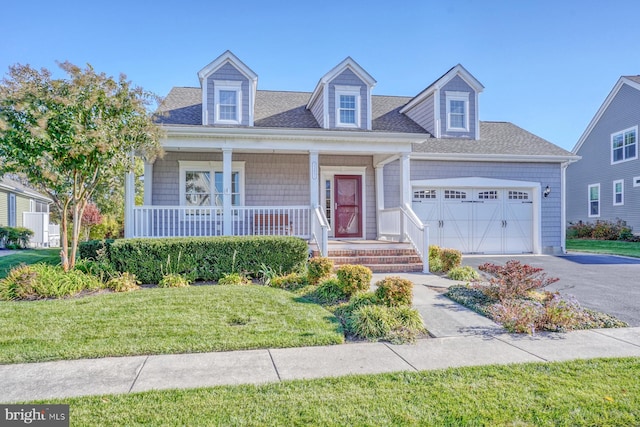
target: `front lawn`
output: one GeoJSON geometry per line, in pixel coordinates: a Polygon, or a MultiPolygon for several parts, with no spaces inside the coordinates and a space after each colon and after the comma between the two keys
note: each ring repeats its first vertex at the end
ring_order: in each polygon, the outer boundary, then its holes
{"type": "Polygon", "coordinates": [[[345,342],[339,320],[317,304],[301,301],[288,292],[263,286],[193,286],[188,288],[148,289],[127,293],[113,293],[69,299],[28,302],[0,302],[0,363],[39,362],[49,360],[149,354],[162,354],[335,344],[345,342]]]}
{"type": "Polygon", "coordinates": [[[311,380],[302,380],[254,386],[248,385],[182,390],[155,391],[132,394],[72,398],[45,402],[69,404],[71,425],[131,426],[190,425],[312,425],[335,426],[358,425],[417,425],[440,426],[480,425],[555,426],[623,426],[640,425],[640,358],[598,359],[553,363],[541,363],[449,369],[445,370],[356,376],[311,380]]]}
{"type": "Polygon", "coordinates": [[[0,256],[0,279],[5,277],[12,267],[22,264],[33,264],[41,262],[52,265],[57,265],[61,263],[60,252],[60,248],[51,248],[47,249],[36,249],[20,250],[12,255],[0,256]]]}
{"type": "Polygon", "coordinates": [[[573,239],[567,239],[566,244],[567,250],[572,251],[588,252],[593,253],[609,254],[636,257],[640,257],[640,242],[615,241],[601,240],[573,239]]]}

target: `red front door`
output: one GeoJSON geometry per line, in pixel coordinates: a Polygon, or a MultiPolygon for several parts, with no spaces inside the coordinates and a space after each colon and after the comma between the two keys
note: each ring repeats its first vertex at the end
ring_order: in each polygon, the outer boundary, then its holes
{"type": "Polygon", "coordinates": [[[362,186],[362,177],[359,175],[334,175],[335,207],[335,224],[334,233],[335,237],[363,237],[362,232],[362,196],[361,192],[362,186]]]}

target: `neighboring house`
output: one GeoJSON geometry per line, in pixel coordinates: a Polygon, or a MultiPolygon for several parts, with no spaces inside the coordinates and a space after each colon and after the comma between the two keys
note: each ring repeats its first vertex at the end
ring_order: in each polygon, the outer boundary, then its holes
{"type": "Polygon", "coordinates": [[[563,166],[577,158],[570,153],[508,122],[479,122],[478,105],[483,86],[462,65],[456,65],[414,97],[372,95],[376,80],[350,57],[321,77],[312,93],[257,90],[258,75],[228,50],[198,73],[200,87],[174,87],[159,108],[159,120],[167,133],[162,143],[167,155],[145,166],[145,206],[133,206],[133,175],[128,176],[125,234],[129,237],[266,234],[288,234],[304,237],[325,247],[324,231],[329,239],[409,241],[418,246],[416,234],[424,222],[428,223],[431,243],[472,253],[554,253],[563,252],[563,166]],[[547,186],[551,191],[548,198],[542,195],[547,186]]]}
{"type": "Polygon", "coordinates": [[[624,220],[636,232],[640,232],[640,161],[638,157],[638,131],[640,123],[640,76],[622,76],[618,81],[599,109],[574,148],[573,153],[582,157],[582,160],[570,166],[567,171],[567,222],[572,223],[605,220],[613,221],[624,220]]]}
{"type": "Polygon", "coordinates": [[[41,194],[15,180],[5,176],[0,178],[0,226],[21,227],[30,229],[35,232],[31,240],[32,246],[49,246],[49,204],[53,201],[48,197],[41,194]]]}

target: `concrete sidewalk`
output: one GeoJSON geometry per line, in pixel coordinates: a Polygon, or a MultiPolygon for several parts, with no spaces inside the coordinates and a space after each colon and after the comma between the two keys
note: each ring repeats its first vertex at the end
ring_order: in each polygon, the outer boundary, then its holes
{"type": "MultiPolygon", "coordinates": [[[[573,332],[565,334],[542,333],[533,337],[507,334],[499,325],[443,297],[440,293],[453,282],[435,276],[416,273],[401,275],[415,282],[414,306],[420,311],[433,338],[420,340],[414,345],[394,345],[386,343],[354,343],[330,346],[168,355],[139,356],[23,364],[0,365],[0,403],[90,395],[130,393],[156,389],[188,388],[235,384],[257,384],[297,379],[329,377],[344,375],[426,370],[452,367],[544,361],[556,361],[583,358],[640,356],[640,328],[605,329],[573,332]]],[[[386,275],[374,275],[373,283],[386,275]]]]}

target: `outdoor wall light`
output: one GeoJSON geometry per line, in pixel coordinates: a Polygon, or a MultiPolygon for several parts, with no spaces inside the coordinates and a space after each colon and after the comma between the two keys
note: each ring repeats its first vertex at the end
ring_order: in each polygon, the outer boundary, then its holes
{"type": "Polygon", "coordinates": [[[548,197],[551,191],[550,187],[547,185],[543,193],[544,197],[548,197]]]}

